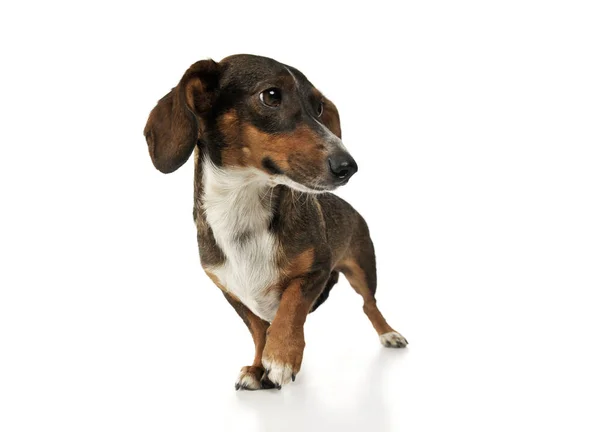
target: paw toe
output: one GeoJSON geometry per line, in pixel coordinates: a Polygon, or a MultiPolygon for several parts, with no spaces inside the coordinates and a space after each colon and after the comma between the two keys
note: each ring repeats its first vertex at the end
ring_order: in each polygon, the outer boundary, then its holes
{"type": "Polygon", "coordinates": [[[261,378],[263,374],[262,368],[247,366],[242,368],[236,382],[235,387],[236,390],[257,390],[263,388],[261,382],[261,378]]]}
{"type": "Polygon", "coordinates": [[[266,368],[266,377],[275,387],[280,389],[282,385],[290,383],[293,380],[295,380],[295,374],[292,365],[285,363],[281,363],[276,361],[263,359],[263,364],[266,368]]]}

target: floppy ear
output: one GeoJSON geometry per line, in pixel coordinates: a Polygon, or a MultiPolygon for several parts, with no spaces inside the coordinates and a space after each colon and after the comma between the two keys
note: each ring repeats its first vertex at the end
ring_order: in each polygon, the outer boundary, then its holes
{"type": "Polygon", "coordinates": [[[334,134],[341,139],[341,128],[339,114],[337,108],[333,102],[326,98],[324,98],[324,102],[323,111],[321,119],[324,125],[334,134]]]}
{"type": "Polygon", "coordinates": [[[160,100],[150,114],[144,131],[150,155],[154,166],[163,173],[169,173],[175,171],[187,161],[203,131],[203,115],[209,112],[216,98],[219,78],[219,65],[211,60],[202,60],[192,65],[183,76],[178,85],[160,100]]]}

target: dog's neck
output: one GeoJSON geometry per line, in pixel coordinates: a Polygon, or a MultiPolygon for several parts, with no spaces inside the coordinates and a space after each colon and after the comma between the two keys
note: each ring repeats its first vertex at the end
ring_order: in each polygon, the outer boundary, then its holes
{"type": "Polygon", "coordinates": [[[200,198],[202,211],[218,243],[222,242],[226,237],[240,239],[252,234],[262,232],[268,229],[273,217],[273,205],[275,201],[275,186],[266,174],[254,168],[220,168],[215,166],[207,156],[203,161],[198,161],[201,165],[201,185],[200,198]]]}

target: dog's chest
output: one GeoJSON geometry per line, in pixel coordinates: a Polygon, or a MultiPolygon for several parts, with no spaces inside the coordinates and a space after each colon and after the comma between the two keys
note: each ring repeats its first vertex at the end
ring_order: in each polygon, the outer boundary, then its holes
{"type": "Polygon", "coordinates": [[[206,219],[211,228],[216,242],[226,257],[223,264],[209,269],[218,279],[225,289],[236,297],[255,314],[266,321],[273,321],[279,302],[278,293],[270,289],[277,284],[279,274],[276,264],[276,238],[269,230],[271,215],[270,209],[265,205],[263,195],[264,184],[256,179],[254,174],[237,171],[225,172],[205,165],[203,206],[206,219]]]}

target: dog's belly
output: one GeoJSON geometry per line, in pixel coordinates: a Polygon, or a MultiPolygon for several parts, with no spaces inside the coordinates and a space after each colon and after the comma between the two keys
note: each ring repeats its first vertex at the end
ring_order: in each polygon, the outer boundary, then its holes
{"type": "Polygon", "coordinates": [[[273,288],[278,282],[279,273],[275,264],[275,241],[271,233],[265,233],[233,243],[227,242],[222,242],[222,247],[226,260],[222,265],[210,269],[225,289],[237,298],[256,315],[265,321],[272,322],[279,305],[279,294],[273,288]]]}

